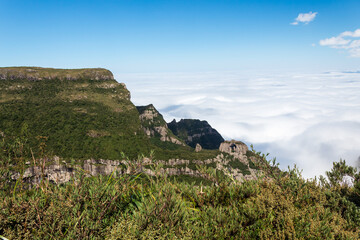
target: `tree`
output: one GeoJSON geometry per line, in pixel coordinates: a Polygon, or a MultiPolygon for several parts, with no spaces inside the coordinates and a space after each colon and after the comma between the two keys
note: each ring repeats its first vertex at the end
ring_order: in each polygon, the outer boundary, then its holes
{"type": "Polygon", "coordinates": [[[357,169],[351,166],[346,165],[346,161],[341,159],[340,158],[340,162],[334,162],[331,171],[326,171],[326,174],[329,180],[332,187],[343,186],[341,187],[346,187],[353,186],[355,182],[357,175],[357,169]]]}

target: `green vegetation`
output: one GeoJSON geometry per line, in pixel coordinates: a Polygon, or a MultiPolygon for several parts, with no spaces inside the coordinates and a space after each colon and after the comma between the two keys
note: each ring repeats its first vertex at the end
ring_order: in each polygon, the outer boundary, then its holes
{"type": "MultiPolygon", "coordinates": [[[[204,150],[196,152],[190,147],[162,141],[157,137],[149,138],[144,134],[138,111],[130,101],[128,92],[124,86],[111,79],[109,75],[86,70],[82,73],[61,71],[49,69],[23,68],[14,75],[9,69],[0,69],[0,200],[0,238],[17,239],[360,239],[360,173],[354,168],[346,165],[345,161],[335,162],[332,170],[326,173],[328,180],[323,177],[312,180],[304,180],[296,167],[281,172],[275,160],[268,161],[265,155],[253,150],[246,153],[249,163],[249,167],[230,154],[222,153],[230,168],[236,168],[248,175],[250,168],[260,169],[262,173],[256,180],[240,182],[215,169],[216,163],[196,165],[194,160],[212,159],[221,153],[217,150],[204,150]],[[128,174],[92,177],[86,177],[87,173],[79,167],[83,159],[124,159],[124,152],[128,157],[128,174]],[[44,175],[45,161],[55,155],[61,156],[76,169],[76,177],[69,182],[57,185],[51,183],[44,175]],[[171,177],[160,173],[161,169],[169,166],[152,165],[144,166],[138,161],[130,161],[144,155],[151,156],[156,160],[181,159],[189,160],[189,164],[173,166],[191,168],[200,172],[197,176],[180,175],[171,177]],[[36,166],[42,169],[40,184],[31,186],[23,176],[27,166],[36,166]],[[144,168],[150,168],[155,172],[155,176],[147,176],[140,171],[144,168]]],[[[164,124],[161,114],[156,124],[164,124]]]]}
{"type": "Polygon", "coordinates": [[[52,68],[30,67],[2,67],[0,70],[0,79],[27,79],[31,80],[56,79],[68,80],[79,79],[87,79],[100,80],[98,79],[106,80],[113,79],[112,73],[108,70],[100,68],[95,68],[73,69],[56,69],[52,68]]]}
{"type": "Polygon", "coordinates": [[[152,118],[150,119],[143,119],[142,122],[142,126],[146,128],[153,128],[157,126],[166,126],[166,123],[162,116],[155,108],[151,103],[150,105],[144,106],[138,106],[136,107],[139,113],[140,114],[144,114],[145,111],[151,112],[152,118]]]}
{"type": "Polygon", "coordinates": [[[26,147],[21,144],[9,146],[2,145],[0,178],[0,235],[10,239],[193,239],[356,239],[360,238],[359,173],[354,169],[345,165],[345,160],[334,164],[334,168],[327,174],[330,180],[304,180],[296,168],[282,172],[273,170],[277,167],[274,161],[265,162],[262,168],[267,177],[240,183],[219,173],[215,169],[200,168],[206,179],[194,177],[157,175],[151,178],[134,169],[129,175],[113,176],[84,177],[84,172],[79,169],[75,180],[62,185],[53,185],[45,179],[36,187],[26,190],[25,184],[20,181],[15,182],[11,180],[9,169],[10,162],[20,163],[29,160],[25,157],[26,147]],[[343,185],[343,176],[354,176],[355,186],[343,185]]]}
{"type": "MultiPolygon", "coordinates": [[[[179,145],[186,145],[183,141],[174,135],[172,131],[168,129],[167,124],[162,116],[156,109],[152,104],[145,106],[138,106],[136,107],[139,113],[141,121],[141,124],[144,130],[152,132],[149,137],[151,137],[151,141],[154,145],[163,149],[173,150],[178,149],[179,145]],[[171,140],[176,140],[178,144],[173,144],[171,140]],[[166,141],[163,140],[166,139],[166,141]]],[[[189,151],[193,150],[189,147],[183,149],[186,149],[189,151]]]]}
{"type": "Polygon", "coordinates": [[[260,169],[258,165],[257,167],[257,163],[256,165],[251,159],[248,159],[249,163],[249,168],[258,170],[259,169],[260,169]]]}
{"type": "Polygon", "coordinates": [[[244,175],[249,175],[252,173],[249,171],[249,167],[245,164],[239,161],[240,160],[235,160],[233,161],[229,161],[228,165],[232,168],[237,169],[239,169],[243,174],[244,175]]]}
{"type": "Polygon", "coordinates": [[[154,157],[157,159],[166,159],[164,160],[171,159],[177,159],[196,160],[201,160],[212,159],[216,157],[220,152],[217,150],[204,150],[199,152],[191,151],[190,151],[185,148],[180,147],[179,149],[173,150],[163,149],[159,149],[155,150],[154,157]]]}
{"type": "Polygon", "coordinates": [[[196,144],[198,143],[205,149],[218,149],[220,145],[224,140],[220,134],[214,129],[205,121],[201,121],[196,119],[182,119],[178,122],[174,119],[172,122],[168,123],[168,126],[174,134],[185,142],[191,147],[195,148],[196,144]]]}
{"type": "MultiPolygon", "coordinates": [[[[155,131],[155,135],[149,138],[144,134],[143,128],[154,128],[158,126],[167,126],[162,116],[152,105],[137,108],[130,102],[130,94],[124,85],[112,80],[112,75],[110,71],[103,69],[77,69],[73,70],[33,68],[19,68],[0,68],[0,78],[6,77],[0,80],[0,134],[5,136],[9,139],[14,139],[25,136],[31,148],[35,149],[39,143],[37,139],[40,135],[46,138],[47,149],[51,155],[56,155],[66,159],[74,159],[78,161],[91,158],[120,160],[123,153],[131,159],[136,159],[139,154],[149,155],[151,150],[155,151],[155,158],[166,160],[171,158],[194,159],[207,159],[214,158],[219,151],[203,151],[197,154],[190,146],[183,146],[169,142],[160,141],[160,133],[155,131]],[[152,107],[154,115],[152,121],[144,119],[140,123],[139,114],[152,107]],[[107,79],[95,80],[101,76],[107,79]]],[[[167,137],[177,138],[169,129],[167,137]]]]}
{"type": "Polygon", "coordinates": [[[54,154],[66,158],[84,159],[88,158],[121,159],[121,151],[131,158],[136,158],[138,154],[149,154],[150,150],[149,141],[142,130],[136,107],[128,100],[129,92],[120,84],[113,80],[105,80],[99,81],[82,79],[74,81],[54,79],[30,82],[21,80],[0,80],[0,93],[12,98],[2,98],[0,106],[0,130],[5,136],[14,137],[25,135],[30,139],[30,144],[33,148],[38,144],[34,140],[38,136],[47,136],[47,146],[54,154]],[[27,132],[20,132],[25,128],[27,132]]]}

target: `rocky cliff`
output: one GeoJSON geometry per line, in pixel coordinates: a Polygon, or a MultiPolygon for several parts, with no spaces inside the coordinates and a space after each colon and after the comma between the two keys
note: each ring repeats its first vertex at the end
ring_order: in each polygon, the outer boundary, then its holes
{"type": "Polygon", "coordinates": [[[0,68],[0,159],[5,159],[8,154],[15,154],[16,161],[11,163],[11,167],[16,169],[23,159],[37,160],[47,159],[41,167],[35,164],[27,164],[23,175],[17,170],[13,173],[13,179],[21,178],[33,184],[37,183],[44,177],[56,183],[69,181],[80,168],[90,176],[101,174],[109,174],[116,170],[122,175],[124,163],[138,161],[141,172],[153,175],[152,165],[162,164],[161,172],[171,175],[190,175],[196,177],[203,177],[197,166],[205,166],[215,168],[238,179],[250,179],[256,177],[257,171],[253,163],[254,159],[248,158],[246,145],[238,141],[223,142],[221,135],[205,121],[187,119],[167,124],[161,115],[153,105],[135,107],[130,99],[130,94],[125,85],[114,80],[111,72],[104,69],[53,69],[26,67],[22,68],[0,68]],[[20,149],[8,149],[9,145],[20,149]]]}
{"type": "Polygon", "coordinates": [[[215,129],[210,126],[207,121],[202,121],[195,119],[182,119],[178,122],[174,119],[172,122],[168,123],[168,126],[175,135],[181,139],[187,144],[192,147],[195,148],[197,144],[200,144],[202,148],[207,149],[218,149],[220,145],[224,140],[222,136],[215,129]]]}
{"type": "Polygon", "coordinates": [[[141,122],[143,129],[145,133],[149,138],[152,137],[158,138],[161,140],[159,141],[175,143],[176,144],[185,146],[185,143],[179,139],[171,132],[162,116],[151,103],[150,105],[144,106],[137,106],[137,110],[139,111],[139,118],[141,122]]]}
{"type": "Polygon", "coordinates": [[[249,156],[247,147],[243,142],[231,140],[233,141],[226,141],[221,144],[218,154],[212,158],[204,159],[186,159],[176,158],[165,160],[155,160],[145,157],[132,162],[126,159],[120,160],[88,159],[75,164],[60,158],[56,156],[52,159],[47,158],[37,161],[44,164],[33,165],[29,162],[26,163],[28,166],[22,174],[18,172],[14,172],[11,177],[14,181],[20,178],[31,185],[35,185],[40,183],[42,179],[46,179],[54,183],[65,183],[75,178],[79,173],[83,173],[87,176],[108,175],[129,174],[133,172],[140,173],[144,173],[153,176],[157,174],[166,174],[170,176],[179,175],[186,175],[198,178],[207,178],[207,174],[201,171],[198,167],[207,167],[214,168],[235,179],[241,182],[247,180],[256,179],[259,173],[261,173],[254,163],[257,158],[253,156],[249,156]],[[157,165],[161,165],[159,172],[155,171],[157,165]]]}

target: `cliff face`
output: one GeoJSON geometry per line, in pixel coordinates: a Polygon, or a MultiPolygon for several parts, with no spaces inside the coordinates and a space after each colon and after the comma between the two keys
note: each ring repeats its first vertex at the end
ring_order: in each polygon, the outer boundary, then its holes
{"type": "Polygon", "coordinates": [[[31,81],[49,80],[53,79],[66,80],[77,80],[81,79],[94,80],[114,80],[113,74],[108,70],[100,68],[71,69],[57,69],[51,68],[29,67],[7,67],[3,68],[0,68],[0,80],[12,80],[25,79],[31,81]]]}
{"type": "Polygon", "coordinates": [[[144,106],[137,106],[137,110],[139,111],[139,117],[142,124],[143,129],[145,133],[148,137],[155,137],[160,139],[160,141],[167,142],[175,143],[176,144],[185,146],[185,143],[183,142],[174,135],[168,127],[165,121],[162,116],[151,103],[150,105],[144,106]]]}
{"type": "Polygon", "coordinates": [[[218,149],[220,145],[224,140],[220,134],[205,121],[195,120],[197,119],[182,119],[178,122],[174,119],[172,122],[168,123],[168,126],[175,135],[181,139],[187,144],[192,147],[195,148],[197,144],[200,144],[202,148],[207,149],[218,149]]]}
{"type": "MultiPolygon", "coordinates": [[[[218,132],[205,121],[187,119],[167,124],[161,115],[153,105],[135,107],[130,100],[130,93],[126,88],[125,84],[116,82],[111,72],[104,69],[51,69],[27,67],[17,68],[0,68],[0,143],[9,142],[8,146],[19,144],[18,139],[29,146],[28,150],[29,158],[35,161],[33,156],[50,156],[42,169],[38,166],[32,166],[29,162],[23,176],[24,180],[36,185],[41,179],[43,173],[51,181],[58,183],[69,181],[74,175],[75,169],[81,168],[90,175],[109,174],[115,171],[123,171],[120,165],[124,163],[124,154],[130,161],[139,160],[145,168],[139,170],[153,176],[153,171],[145,166],[160,163],[164,166],[161,171],[170,175],[176,175],[183,174],[198,177],[202,176],[196,165],[201,165],[216,168],[238,179],[250,179],[256,177],[257,170],[253,168],[252,159],[247,157],[247,148],[245,144],[234,141],[221,143],[223,139],[218,132]],[[153,150],[156,162],[145,158],[139,158],[142,154],[148,157],[153,150]],[[186,143],[193,147],[197,145],[196,149],[190,148],[186,143]]],[[[22,176],[18,173],[14,173],[13,180],[22,176]]],[[[3,155],[7,151],[0,151],[0,161],[3,155]]],[[[26,155],[25,149],[22,154],[25,159],[26,155]]],[[[0,150],[7,145],[1,144],[0,150]]]]}

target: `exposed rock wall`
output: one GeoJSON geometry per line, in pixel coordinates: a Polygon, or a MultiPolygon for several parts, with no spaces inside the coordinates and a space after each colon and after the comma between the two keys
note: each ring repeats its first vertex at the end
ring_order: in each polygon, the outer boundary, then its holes
{"type": "MultiPolygon", "coordinates": [[[[249,168],[249,172],[246,174],[240,169],[230,167],[229,163],[235,161],[239,161],[248,166],[250,165],[244,151],[244,147],[241,143],[237,142],[238,146],[243,148],[242,150],[231,154],[228,152],[221,153],[214,158],[210,159],[202,160],[172,159],[166,160],[158,160],[155,162],[148,158],[144,158],[139,162],[130,162],[123,160],[108,160],[98,159],[100,160],[90,159],[86,160],[80,165],[72,165],[64,161],[60,162],[58,157],[48,161],[52,163],[44,166],[45,167],[35,166],[28,167],[21,176],[19,172],[12,175],[12,179],[15,180],[21,178],[32,185],[36,185],[40,183],[42,179],[46,179],[57,184],[65,183],[76,177],[76,173],[80,171],[84,173],[88,176],[107,175],[114,174],[115,177],[119,174],[129,174],[132,172],[143,172],[150,175],[160,174],[177,175],[188,175],[198,177],[205,177],[204,173],[200,172],[195,166],[211,166],[240,181],[248,180],[257,178],[258,170],[249,168]],[[161,164],[160,172],[157,173],[145,166],[158,165],[156,164],[161,164]]],[[[228,150],[225,146],[229,144],[225,143],[223,147],[228,150]]]]}
{"type": "Polygon", "coordinates": [[[248,150],[248,147],[243,142],[234,140],[230,140],[232,141],[225,141],[222,143],[220,145],[219,149],[221,152],[225,152],[230,154],[239,156],[241,155],[245,155],[248,150]]]}
{"type": "Polygon", "coordinates": [[[165,142],[166,141],[185,146],[185,144],[181,141],[174,135],[172,133],[169,129],[165,121],[162,116],[155,108],[151,103],[150,105],[144,106],[138,106],[137,108],[139,112],[139,117],[143,127],[143,129],[145,133],[148,137],[159,137],[161,141],[165,142]]]}
{"type": "Polygon", "coordinates": [[[204,149],[217,149],[224,140],[220,134],[205,121],[201,121],[196,119],[182,119],[178,122],[174,119],[173,121],[167,124],[170,130],[179,138],[185,142],[185,143],[194,148],[196,147],[196,144],[200,144],[204,149]]]}

